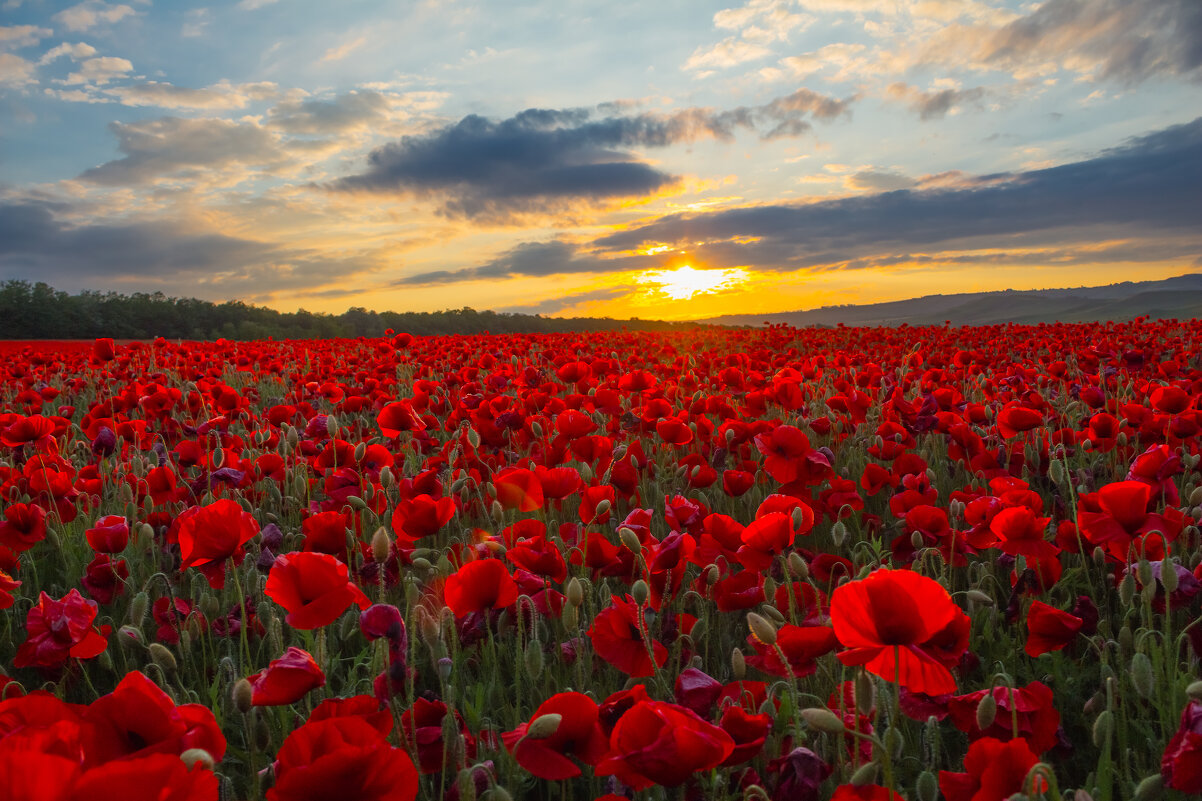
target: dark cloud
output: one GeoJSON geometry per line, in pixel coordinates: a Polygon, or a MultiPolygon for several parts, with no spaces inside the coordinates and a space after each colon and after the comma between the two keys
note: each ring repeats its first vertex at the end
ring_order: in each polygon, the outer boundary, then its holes
{"type": "Polygon", "coordinates": [[[84,180],[108,186],[148,184],[163,176],[203,180],[211,176],[211,171],[229,167],[239,167],[270,171],[287,163],[289,159],[271,132],[253,122],[238,122],[216,118],[191,119],[164,117],[141,122],[127,123],[113,122],[109,127],[118,139],[118,149],[126,156],[85,171],[79,177],[84,180]]]}
{"type": "Polygon", "coordinates": [[[890,85],[886,91],[888,96],[904,102],[925,121],[942,117],[955,108],[971,103],[978,103],[985,95],[985,90],[979,86],[965,90],[950,88],[926,93],[901,81],[890,85]]]}
{"type": "Polygon", "coordinates": [[[479,280],[493,280],[512,277],[539,277],[559,274],[612,272],[639,268],[642,264],[641,260],[624,257],[601,258],[580,252],[576,245],[558,240],[545,242],[526,242],[509,249],[496,258],[479,266],[457,270],[435,271],[413,275],[394,282],[395,286],[430,285],[479,280]]]}
{"type": "Polygon", "coordinates": [[[1202,118],[1140,138],[1087,160],[1041,170],[957,180],[948,188],[902,190],[799,205],[775,205],[740,208],[703,214],[667,216],[645,226],[602,237],[593,246],[625,253],[649,245],[685,247],[698,262],[713,266],[744,266],[773,270],[839,266],[860,258],[915,248],[970,247],[1006,248],[1026,244],[1086,242],[1099,238],[1182,236],[1202,248],[1202,118]]]}
{"type": "Polygon", "coordinates": [[[633,290],[628,287],[608,287],[549,298],[536,304],[511,306],[497,309],[498,312],[525,314],[554,314],[582,303],[602,301],[611,301],[632,294],[633,290]]]}
{"type": "Polygon", "coordinates": [[[0,201],[0,280],[15,279],[45,281],[58,288],[72,291],[97,286],[135,291],[163,291],[173,294],[211,299],[240,298],[266,298],[277,292],[327,286],[354,275],[374,271],[378,266],[367,261],[327,259],[316,252],[194,229],[181,221],[69,223],[70,205],[29,198],[0,201]]]}
{"type": "Polygon", "coordinates": [[[804,89],[764,105],[719,112],[696,107],[669,114],[617,115],[595,118],[589,109],[529,109],[500,122],[473,115],[429,134],[408,136],[372,151],[365,172],[336,181],[330,188],[341,191],[445,196],[444,214],[456,217],[503,219],[509,214],[553,210],[575,201],[595,202],[613,198],[649,195],[673,183],[678,179],[637,159],[632,148],[656,148],[708,138],[730,140],[739,129],[761,131],[764,138],[800,135],[809,129],[808,117],[827,121],[847,112],[854,99],[835,100],[804,89]]]}
{"type": "Polygon", "coordinates": [[[894,191],[911,188],[917,185],[915,179],[900,173],[891,171],[869,170],[862,170],[853,174],[846,179],[849,186],[855,189],[882,192],[894,191]]]}

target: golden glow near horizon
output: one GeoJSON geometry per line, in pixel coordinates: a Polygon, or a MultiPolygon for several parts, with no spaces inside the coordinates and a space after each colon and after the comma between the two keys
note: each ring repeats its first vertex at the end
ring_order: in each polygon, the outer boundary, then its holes
{"type": "Polygon", "coordinates": [[[731,289],[747,281],[749,277],[747,271],[739,268],[700,270],[687,265],[671,270],[659,270],[642,273],[635,280],[651,290],[665,295],[672,299],[679,300],[689,299],[699,294],[711,293],[731,289]]]}

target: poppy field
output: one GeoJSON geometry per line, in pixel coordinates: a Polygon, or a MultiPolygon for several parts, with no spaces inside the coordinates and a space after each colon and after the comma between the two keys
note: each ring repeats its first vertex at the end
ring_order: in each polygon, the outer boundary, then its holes
{"type": "Polygon", "coordinates": [[[1202,792],[1202,473],[1202,321],[1137,321],[1122,323],[961,328],[708,329],[638,332],[240,342],[0,342],[0,796],[17,801],[383,800],[805,801],[1185,798],[1202,792]]]}

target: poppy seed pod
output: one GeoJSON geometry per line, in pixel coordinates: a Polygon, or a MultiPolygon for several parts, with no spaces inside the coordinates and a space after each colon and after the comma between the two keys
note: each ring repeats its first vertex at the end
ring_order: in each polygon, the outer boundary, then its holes
{"type": "Polygon", "coordinates": [[[1138,784],[1135,792],[1132,797],[1133,801],[1150,801],[1161,798],[1164,792],[1164,777],[1160,774],[1154,774],[1145,778],[1138,784]]]}
{"type": "Polygon", "coordinates": [[[332,414],[326,416],[325,424],[327,433],[331,439],[337,438],[340,428],[337,418],[332,414]]]}

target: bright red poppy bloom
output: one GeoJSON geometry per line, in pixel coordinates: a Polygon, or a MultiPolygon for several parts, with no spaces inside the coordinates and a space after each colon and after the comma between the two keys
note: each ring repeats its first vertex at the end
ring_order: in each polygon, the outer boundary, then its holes
{"type": "Polygon", "coordinates": [[[1035,599],[1028,611],[1026,619],[1028,635],[1024,650],[1029,656],[1036,657],[1045,653],[1061,650],[1076,638],[1084,623],[1082,619],[1035,599]]]}
{"type": "Polygon", "coordinates": [[[90,528],[84,533],[90,545],[95,552],[113,554],[122,552],[128,544],[130,533],[128,522],[124,516],[110,515],[101,518],[90,528]]]}
{"type": "Polygon", "coordinates": [[[518,586],[502,561],[495,559],[479,559],[462,565],[456,572],[447,578],[444,592],[447,605],[457,617],[494,608],[502,609],[515,603],[519,594],[518,586]]]}
{"type": "Polygon", "coordinates": [[[953,724],[972,740],[989,737],[1004,741],[1012,740],[1016,726],[1018,733],[1036,753],[1042,753],[1054,747],[1058,741],[1057,732],[1061,718],[1054,706],[1054,697],[1051,688],[1041,682],[1033,681],[1025,686],[1013,689],[1002,686],[954,697],[947,701],[947,710],[953,724]],[[977,724],[976,711],[981,699],[991,692],[997,704],[997,713],[992,724],[982,731],[977,724]]]}
{"type": "Polygon", "coordinates": [[[1030,770],[1039,760],[1026,741],[1020,738],[1006,742],[991,738],[985,738],[971,743],[964,764],[966,772],[960,773],[939,771],[939,787],[946,801],[1003,801],[1013,794],[1024,791],[1026,777],[1030,770]]]}
{"type": "Polygon", "coordinates": [[[544,504],[544,496],[541,482],[533,471],[523,468],[509,468],[493,476],[492,482],[496,490],[498,500],[504,509],[516,509],[523,512],[540,510],[544,504]]]}
{"type": "Polygon", "coordinates": [[[366,721],[383,736],[387,737],[394,727],[394,717],[389,709],[381,709],[381,704],[376,698],[366,695],[359,695],[346,698],[328,698],[319,703],[309,716],[308,723],[339,717],[358,717],[366,721]]]}
{"type": "Polygon", "coordinates": [[[418,494],[412,498],[400,500],[391,518],[392,527],[398,541],[412,544],[421,538],[434,535],[451,520],[455,513],[455,503],[453,498],[445,497],[436,499],[427,494],[418,494]]]}
{"type": "Polygon", "coordinates": [[[30,609],[26,621],[26,639],[18,649],[13,664],[17,667],[59,667],[71,658],[88,659],[99,655],[107,646],[107,631],[98,631],[91,626],[98,613],[96,601],[84,599],[77,589],[72,589],[62,599],[53,599],[43,591],[37,604],[30,609]]]}
{"type": "Polygon", "coordinates": [[[397,401],[384,406],[379,413],[376,418],[382,434],[386,439],[394,438],[406,431],[425,431],[425,426],[413,409],[410,403],[405,401],[397,401]]]}
{"type": "Polygon", "coordinates": [[[367,596],[349,580],[348,566],[331,555],[311,552],[294,552],[277,557],[270,571],[264,593],[288,612],[285,621],[294,628],[310,630],[322,627],[334,621],[352,604],[357,605],[361,611],[371,605],[367,596]]]}
{"type": "MultiPolygon", "coordinates": [[[[1078,512],[1078,522],[1081,532],[1091,544],[1103,547],[1114,561],[1127,562],[1138,557],[1138,553],[1129,553],[1133,546],[1137,547],[1150,534],[1158,531],[1165,541],[1173,541],[1185,525],[1184,515],[1170,506],[1162,513],[1149,512],[1148,508],[1152,495],[1152,488],[1147,483],[1132,480],[1112,483],[1102,487],[1096,494],[1083,497],[1078,512]],[[1096,504],[1091,510],[1088,505],[1091,500],[1096,504]]],[[[1158,554],[1149,554],[1148,559],[1160,558],[1158,554]]],[[[1163,550],[1158,544],[1156,550],[1163,550]]]]}
{"type": "Polygon", "coordinates": [[[731,753],[721,764],[725,766],[742,764],[758,755],[763,748],[772,726],[772,718],[766,714],[750,714],[738,704],[727,706],[723,711],[718,725],[734,740],[735,746],[731,753]]]}
{"type": "Polygon", "coordinates": [[[799,626],[786,623],[778,629],[775,647],[759,641],[752,635],[747,638],[747,642],[755,651],[755,655],[746,658],[746,663],[772,675],[786,678],[791,670],[795,679],[813,674],[817,668],[816,658],[835,650],[839,644],[833,629],[827,626],[799,626]],[[788,671],[777,652],[778,646],[788,661],[788,671]]]}
{"type": "Polygon", "coordinates": [[[1045,535],[1051,518],[1038,516],[1027,506],[1015,506],[1002,509],[994,515],[989,524],[990,531],[997,537],[1000,547],[1006,554],[1021,555],[1037,559],[1053,559],[1059,552],[1059,548],[1046,540],[1045,535]]]}
{"type": "Polygon", "coordinates": [[[327,511],[314,514],[302,521],[302,532],[304,536],[302,550],[325,553],[344,558],[347,550],[347,532],[351,522],[348,515],[340,511],[327,511]]]}
{"type": "Polygon", "coordinates": [[[235,565],[240,564],[244,556],[243,545],[260,532],[260,528],[254,517],[233,500],[221,499],[203,507],[194,507],[180,515],[178,536],[182,560],[181,571],[192,566],[202,571],[214,589],[224,588],[226,560],[233,558],[235,565]]]}
{"type": "Polygon", "coordinates": [[[638,606],[631,600],[612,596],[612,603],[596,615],[592,626],[588,631],[595,653],[615,667],[633,677],[653,676],[655,667],[660,667],[667,661],[668,652],[664,645],[653,640],[651,644],[655,662],[653,666],[640,632],[638,622],[638,606]]]}
{"type": "Polygon", "coordinates": [[[997,427],[1002,436],[1008,439],[1015,436],[1019,433],[1037,428],[1043,423],[1043,414],[1038,410],[1015,402],[1007,404],[997,415],[997,427]]]}
{"type": "Polygon", "coordinates": [[[279,706],[291,704],[304,697],[309,691],[324,686],[326,681],[324,673],[309,653],[297,647],[289,647],[282,657],[270,662],[266,669],[247,677],[252,687],[252,706],[279,706]]]}
{"type": "Polygon", "coordinates": [[[540,704],[528,722],[502,735],[502,739],[519,764],[529,772],[541,778],[556,781],[581,776],[581,768],[568,757],[572,756],[587,765],[597,765],[609,750],[609,740],[598,722],[598,704],[586,695],[576,692],[560,692],[540,704]],[[538,718],[548,714],[560,714],[562,718],[555,732],[549,736],[537,739],[526,736],[529,725],[538,718]]]}
{"type": "Polygon", "coordinates": [[[635,704],[621,716],[614,727],[610,739],[610,755],[595,767],[596,775],[616,775],[619,780],[636,789],[644,789],[653,785],[678,786],[698,773],[712,769],[729,757],[735,748],[734,740],[722,729],[703,720],[692,711],[671,703],[642,700],[635,704]]]}
{"type": "Polygon", "coordinates": [[[375,727],[359,716],[346,716],[308,722],[293,731],[284,741],[277,755],[275,784],[266,793],[266,801],[314,801],[318,799],[355,799],[359,801],[414,801],[418,790],[418,771],[404,749],[393,747],[375,727]]]}
{"type": "Polygon", "coordinates": [[[8,505],[4,512],[5,519],[0,522],[0,544],[19,554],[28,550],[46,537],[46,510],[34,504],[14,503],[8,505]]]}
{"type": "Polygon", "coordinates": [[[14,599],[11,593],[23,584],[22,582],[14,580],[10,575],[2,570],[0,570],[0,609],[6,609],[12,607],[14,603],[14,599]]]}
{"type": "Polygon", "coordinates": [[[830,596],[830,613],[835,636],[848,649],[837,655],[845,665],[863,665],[871,672],[888,681],[895,681],[912,691],[935,695],[955,692],[956,682],[949,669],[965,651],[968,617],[955,605],[947,591],[934,580],[911,571],[880,569],[863,579],[842,584],[830,596]],[[963,628],[964,644],[960,644],[958,635],[945,642],[948,632],[963,628]]]}

